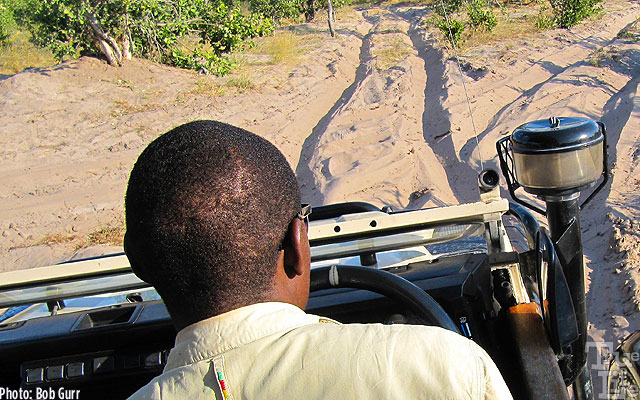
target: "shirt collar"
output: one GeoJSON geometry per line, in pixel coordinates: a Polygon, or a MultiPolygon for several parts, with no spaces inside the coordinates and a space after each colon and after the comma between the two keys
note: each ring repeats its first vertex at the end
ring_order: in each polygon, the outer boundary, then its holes
{"type": "Polygon", "coordinates": [[[319,317],[308,314],[293,304],[273,302],[255,304],[233,310],[192,324],[182,329],[176,336],[175,346],[171,351],[167,361],[165,371],[204,360],[277,332],[287,331],[301,326],[319,322],[319,317]]]}

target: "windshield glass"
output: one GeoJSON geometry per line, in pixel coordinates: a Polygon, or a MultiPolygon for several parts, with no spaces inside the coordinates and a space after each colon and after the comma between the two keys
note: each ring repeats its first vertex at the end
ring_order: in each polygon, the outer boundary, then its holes
{"type": "MultiPolygon", "coordinates": [[[[85,295],[81,297],[68,297],[67,293],[73,293],[79,290],[85,293],[89,293],[93,290],[100,292],[113,288],[122,288],[146,285],[130,273],[110,277],[83,279],[47,287],[37,287],[4,292],[0,293],[0,302],[6,303],[12,300],[24,302],[30,298],[42,300],[48,298],[49,302],[41,303],[25,304],[6,308],[0,315],[0,322],[10,323],[58,314],[70,313],[89,309],[143,301],[162,300],[153,287],[144,287],[133,290],[102,293],[95,295],[85,295]]],[[[426,261],[433,262],[439,258],[462,253],[486,252],[486,244],[482,236],[470,236],[464,238],[443,243],[390,251],[376,252],[375,263],[368,266],[372,268],[385,269],[406,265],[413,262],[426,261]]],[[[332,265],[351,265],[358,266],[364,264],[361,256],[352,256],[314,262],[310,265],[312,269],[332,265]]]]}

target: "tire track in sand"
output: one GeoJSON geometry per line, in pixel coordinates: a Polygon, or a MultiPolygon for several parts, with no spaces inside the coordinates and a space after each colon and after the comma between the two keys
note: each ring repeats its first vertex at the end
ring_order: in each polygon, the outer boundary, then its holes
{"type": "MultiPolygon", "coordinates": [[[[321,138],[327,130],[328,126],[334,118],[345,106],[353,96],[358,88],[369,74],[371,55],[371,38],[374,32],[373,29],[376,19],[367,17],[363,15],[369,28],[367,34],[361,37],[362,45],[361,43],[359,58],[359,64],[356,70],[353,82],[345,89],[340,97],[336,102],[322,118],[318,122],[312,130],[311,135],[304,141],[296,170],[296,174],[301,190],[303,202],[311,204],[325,204],[325,198],[311,166],[310,162],[317,148],[321,138]]],[[[328,178],[326,171],[322,173],[328,178]]]]}
{"type": "Polygon", "coordinates": [[[318,204],[352,200],[367,201],[381,205],[390,205],[398,209],[453,203],[455,199],[447,182],[447,176],[438,158],[423,138],[424,90],[426,83],[424,64],[409,36],[410,23],[384,7],[375,7],[362,13],[369,27],[362,40],[360,60],[353,83],[344,92],[340,99],[320,121],[304,144],[297,171],[305,200],[318,204]]]}
{"type": "Polygon", "coordinates": [[[478,172],[469,163],[461,160],[458,155],[452,137],[453,133],[451,123],[450,112],[442,106],[448,97],[448,91],[445,85],[446,66],[442,50],[436,48],[432,42],[425,39],[424,31],[419,25],[421,18],[429,12],[429,8],[411,8],[393,7],[393,13],[410,24],[408,35],[420,58],[424,61],[424,69],[427,79],[424,89],[424,111],[422,115],[422,129],[425,142],[431,147],[442,165],[447,176],[447,180],[451,187],[458,203],[477,201],[477,180],[478,172]]]}

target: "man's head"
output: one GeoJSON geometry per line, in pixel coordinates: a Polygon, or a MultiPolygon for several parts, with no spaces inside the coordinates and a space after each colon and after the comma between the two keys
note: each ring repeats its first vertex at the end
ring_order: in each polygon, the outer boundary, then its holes
{"type": "Polygon", "coordinates": [[[272,300],[289,301],[304,308],[308,294],[309,247],[304,223],[295,217],[300,210],[300,195],[295,176],[283,155],[268,141],[237,127],[214,121],[196,121],[178,127],[157,138],[141,154],[131,173],[125,201],[127,232],[125,238],[125,250],[135,272],[144,280],[154,285],[164,300],[178,328],[241,306],[272,300]]]}

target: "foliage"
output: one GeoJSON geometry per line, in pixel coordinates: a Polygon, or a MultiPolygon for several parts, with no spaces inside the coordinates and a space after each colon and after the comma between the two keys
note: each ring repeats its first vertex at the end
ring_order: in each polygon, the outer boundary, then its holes
{"type": "Polygon", "coordinates": [[[29,19],[28,24],[37,44],[49,47],[59,60],[98,52],[95,38],[88,26],[89,15],[95,17],[103,31],[121,45],[130,37],[134,55],[180,67],[189,68],[222,75],[229,71],[230,63],[224,54],[243,46],[246,39],[271,33],[273,29],[272,23],[260,15],[243,15],[238,8],[230,7],[222,0],[49,0],[9,0],[27,2],[29,19]],[[179,39],[186,36],[199,37],[199,44],[189,51],[176,47],[179,39]]]}
{"type": "Polygon", "coordinates": [[[434,5],[434,9],[436,13],[442,17],[445,17],[445,14],[448,15],[458,12],[462,6],[464,0],[438,0],[434,5]]]}
{"type": "Polygon", "coordinates": [[[8,40],[12,33],[16,31],[17,26],[12,9],[6,5],[4,0],[0,0],[0,45],[6,44],[8,40]]]}
{"type": "Polygon", "coordinates": [[[486,0],[470,0],[468,3],[468,8],[467,12],[470,19],[470,25],[476,28],[483,27],[489,31],[491,31],[497,24],[497,20],[494,14],[492,9],[487,4],[486,0]]]}
{"type": "Polygon", "coordinates": [[[442,19],[438,22],[437,26],[441,32],[449,41],[454,47],[458,47],[461,42],[461,37],[464,30],[464,23],[456,19],[450,18],[448,24],[446,19],[442,19]]]}
{"type": "Polygon", "coordinates": [[[28,19],[28,7],[29,3],[34,0],[0,0],[0,5],[11,11],[16,24],[19,27],[25,26],[28,19]]]}
{"type": "Polygon", "coordinates": [[[270,17],[275,21],[287,18],[298,18],[302,12],[303,13],[305,8],[303,2],[305,0],[249,0],[250,9],[254,12],[270,17]]]}
{"type": "Polygon", "coordinates": [[[542,6],[538,15],[536,16],[535,23],[536,28],[540,30],[546,30],[552,28],[554,25],[554,19],[553,14],[548,13],[549,9],[547,6],[542,6]]]}
{"type": "MultiPolygon", "coordinates": [[[[272,19],[273,21],[278,22],[284,19],[297,19],[303,14],[308,19],[318,11],[326,9],[328,4],[326,0],[249,0],[249,4],[250,10],[254,13],[263,15],[272,19]]],[[[332,5],[334,9],[350,4],[352,0],[332,0],[332,5]]]]}
{"type": "Polygon", "coordinates": [[[549,0],[554,13],[554,23],[561,28],[568,28],[577,24],[584,19],[595,14],[601,10],[602,8],[601,4],[602,0],[549,0]]]}

